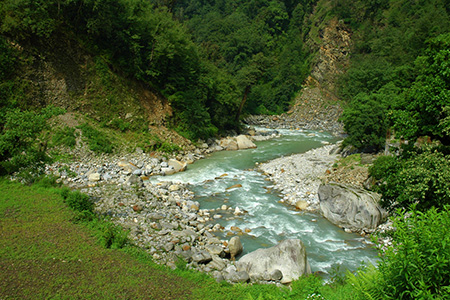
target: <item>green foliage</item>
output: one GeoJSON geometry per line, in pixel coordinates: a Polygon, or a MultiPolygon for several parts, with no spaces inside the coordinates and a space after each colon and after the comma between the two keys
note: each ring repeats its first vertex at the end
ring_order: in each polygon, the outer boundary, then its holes
{"type": "Polygon", "coordinates": [[[440,210],[433,208],[425,212],[413,211],[407,214],[399,210],[398,215],[394,220],[393,227],[394,229],[390,234],[393,244],[382,254],[379,267],[386,299],[448,299],[450,295],[450,236],[447,229],[450,224],[450,207],[446,206],[440,210]]]}
{"type": "Polygon", "coordinates": [[[72,192],[67,189],[63,189],[61,193],[62,196],[65,201],[70,208],[78,212],[82,212],[85,211],[93,213],[94,204],[89,196],[78,191],[74,191],[72,192]]]}
{"type": "Polygon", "coordinates": [[[85,123],[77,127],[82,130],[83,137],[86,139],[90,149],[91,150],[98,153],[112,153],[113,149],[112,143],[108,137],[102,132],[94,128],[88,124],[85,123]]]}
{"type": "Polygon", "coordinates": [[[441,35],[429,41],[427,50],[424,55],[416,58],[416,68],[419,70],[418,75],[411,87],[405,93],[403,98],[394,114],[395,122],[395,127],[399,134],[403,135],[406,139],[411,139],[426,135],[438,138],[447,144],[450,140],[445,123],[445,109],[450,103],[450,76],[448,70],[450,66],[450,33],[441,35]]]}
{"type": "Polygon", "coordinates": [[[371,265],[367,267],[359,270],[354,274],[350,272],[347,272],[346,279],[353,288],[354,293],[357,295],[358,299],[377,300],[385,299],[384,294],[382,287],[381,276],[375,266],[371,265]]]}
{"type": "Polygon", "coordinates": [[[398,207],[410,208],[414,206],[419,210],[423,211],[432,207],[440,208],[450,203],[450,158],[437,151],[426,150],[422,152],[405,153],[401,157],[381,157],[376,160],[370,170],[370,174],[381,183],[374,188],[383,195],[382,200],[382,204],[386,207],[392,210],[398,207]]]}
{"type": "Polygon", "coordinates": [[[60,130],[56,130],[52,138],[52,141],[54,145],[63,145],[69,147],[73,147],[76,145],[76,141],[75,128],[67,127],[69,126],[63,126],[65,127],[58,129],[60,130]]]}
{"type": "Polygon", "coordinates": [[[128,122],[127,122],[120,118],[116,118],[112,120],[108,126],[109,127],[120,130],[122,132],[124,132],[131,128],[131,124],[128,122]]]}
{"type": "Polygon", "coordinates": [[[340,80],[340,94],[349,103],[343,120],[350,137],[346,141],[360,149],[364,129],[357,130],[354,126],[359,126],[354,120],[365,120],[368,109],[359,106],[367,102],[360,103],[362,96],[378,103],[373,112],[379,120],[382,114],[375,110],[380,108],[384,115],[382,125],[374,130],[371,138],[379,148],[385,139],[385,131],[382,127],[389,126],[394,128],[397,135],[409,140],[425,135],[440,139],[443,143],[449,143],[450,139],[446,132],[444,107],[450,103],[448,74],[450,13],[444,0],[429,0],[412,3],[406,0],[392,1],[381,0],[369,1],[356,1],[340,0],[335,2],[334,13],[351,25],[355,31],[354,37],[355,47],[349,70],[340,80]],[[360,137],[351,137],[356,133],[360,137]]]}
{"type": "Polygon", "coordinates": [[[361,150],[370,151],[376,151],[384,147],[387,130],[387,123],[385,109],[382,104],[366,94],[358,94],[351,103],[350,106],[345,109],[341,118],[344,123],[344,127],[349,136],[344,141],[343,146],[352,145],[361,150]]]}
{"type": "Polygon", "coordinates": [[[1,132],[0,133],[0,174],[5,173],[11,173],[16,171],[23,167],[31,167],[40,165],[49,158],[45,155],[46,145],[46,140],[40,139],[42,130],[47,129],[47,120],[53,115],[61,113],[62,111],[49,107],[38,112],[30,111],[23,111],[17,108],[4,111],[4,118],[0,123],[1,132]]]}
{"type": "Polygon", "coordinates": [[[99,238],[102,244],[105,248],[112,249],[119,249],[123,248],[127,245],[128,241],[128,232],[123,230],[120,226],[117,226],[109,222],[103,221],[95,221],[95,227],[100,231],[99,238]]]}

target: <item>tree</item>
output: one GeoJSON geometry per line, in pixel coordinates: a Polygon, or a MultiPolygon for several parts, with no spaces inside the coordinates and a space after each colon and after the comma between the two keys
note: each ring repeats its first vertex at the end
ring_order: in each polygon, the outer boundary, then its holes
{"type": "Polygon", "coordinates": [[[344,130],[348,133],[348,137],[344,141],[344,145],[352,145],[358,149],[364,151],[378,151],[384,147],[387,130],[387,122],[385,108],[374,96],[370,96],[366,94],[361,93],[354,98],[350,105],[346,107],[341,118],[344,123],[344,130]]]}
{"type": "Polygon", "coordinates": [[[399,104],[395,113],[395,127],[399,134],[403,135],[406,139],[412,139],[426,135],[439,139],[446,144],[450,144],[450,137],[446,129],[444,120],[446,116],[444,110],[450,103],[450,33],[441,35],[429,41],[429,46],[424,55],[417,58],[416,65],[419,70],[419,74],[416,78],[411,88],[406,91],[402,100],[399,104]]]}

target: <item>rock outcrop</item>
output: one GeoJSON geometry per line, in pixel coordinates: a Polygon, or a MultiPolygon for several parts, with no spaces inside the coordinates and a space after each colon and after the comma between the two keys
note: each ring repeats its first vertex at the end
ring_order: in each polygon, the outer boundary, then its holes
{"type": "Polygon", "coordinates": [[[265,249],[259,249],[245,255],[236,263],[237,272],[247,272],[252,281],[275,281],[279,280],[283,283],[289,283],[303,275],[307,275],[311,273],[310,267],[308,262],[305,248],[302,241],[297,239],[289,239],[281,242],[277,245],[273,247],[265,249]]]}
{"type": "Polygon", "coordinates": [[[320,210],[321,214],[331,222],[336,225],[354,231],[368,230],[369,231],[374,230],[386,218],[387,214],[385,210],[381,207],[379,203],[381,195],[365,190],[361,188],[342,184],[331,183],[321,185],[318,190],[320,210]]]}

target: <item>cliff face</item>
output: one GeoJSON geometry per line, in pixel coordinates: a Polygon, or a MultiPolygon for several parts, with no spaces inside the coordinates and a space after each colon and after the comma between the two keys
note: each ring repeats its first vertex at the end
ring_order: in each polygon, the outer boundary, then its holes
{"type": "Polygon", "coordinates": [[[328,131],[339,132],[343,132],[343,126],[338,120],[342,113],[342,109],[336,92],[337,78],[345,71],[349,64],[349,55],[351,48],[351,32],[346,28],[344,24],[335,19],[324,22],[319,19],[312,23],[318,31],[311,31],[306,38],[307,43],[312,51],[316,53],[313,61],[311,74],[304,83],[304,87],[295,100],[294,104],[290,110],[285,116],[290,118],[301,124],[308,124],[311,129],[323,129],[328,131]]]}

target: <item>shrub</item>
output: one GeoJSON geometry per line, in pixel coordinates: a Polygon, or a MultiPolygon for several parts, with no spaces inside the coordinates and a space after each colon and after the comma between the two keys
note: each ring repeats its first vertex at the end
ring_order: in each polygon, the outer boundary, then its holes
{"type": "Polygon", "coordinates": [[[128,241],[127,232],[121,229],[120,227],[108,222],[102,221],[96,225],[100,228],[100,234],[99,238],[101,241],[102,245],[106,248],[116,249],[120,249],[124,247],[128,241]]]}
{"type": "Polygon", "coordinates": [[[64,189],[61,194],[65,200],[69,207],[76,211],[81,212],[85,211],[89,212],[93,212],[94,205],[89,196],[78,191],[69,192],[65,189],[64,189]]]}
{"type": "Polygon", "coordinates": [[[446,206],[441,210],[433,208],[426,212],[414,211],[409,215],[401,211],[393,221],[394,229],[390,234],[393,240],[392,246],[387,248],[381,257],[379,268],[383,281],[383,287],[385,294],[385,299],[449,299],[450,295],[450,237],[448,230],[450,223],[450,206],[446,206]]]}
{"type": "Polygon", "coordinates": [[[79,126],[89,146],[90,150],[91,150],[98,153],[112,153],[113,147],[112,143],[111,142],[107,136],[103,133],[97,130],[88,124],[86,123],[79,126]]]}
{"type": "Polygon", "coordinates": [[[410,208],[414,205],[417,209],[422,211],[434,207],[440,208],[447,204],[450,204],[450,158],[437,151],[428,150],[421,153],[417,153],[414,155],[409,154],[405,157],[381,157],[375,161],[374,165],[370,169],[370,174],[382,183],[373,188],[382,194],[382,204],[391,210],[399,207],[410,208]]]}
{"type": "Polygon", "coordinates": [[[73,147],[76,145],[76,141],[75,128],[71,128],[67,126],[56,131],[52,139],[53,144],[58,145],[63,145],[69,147],[73,147]]]}

